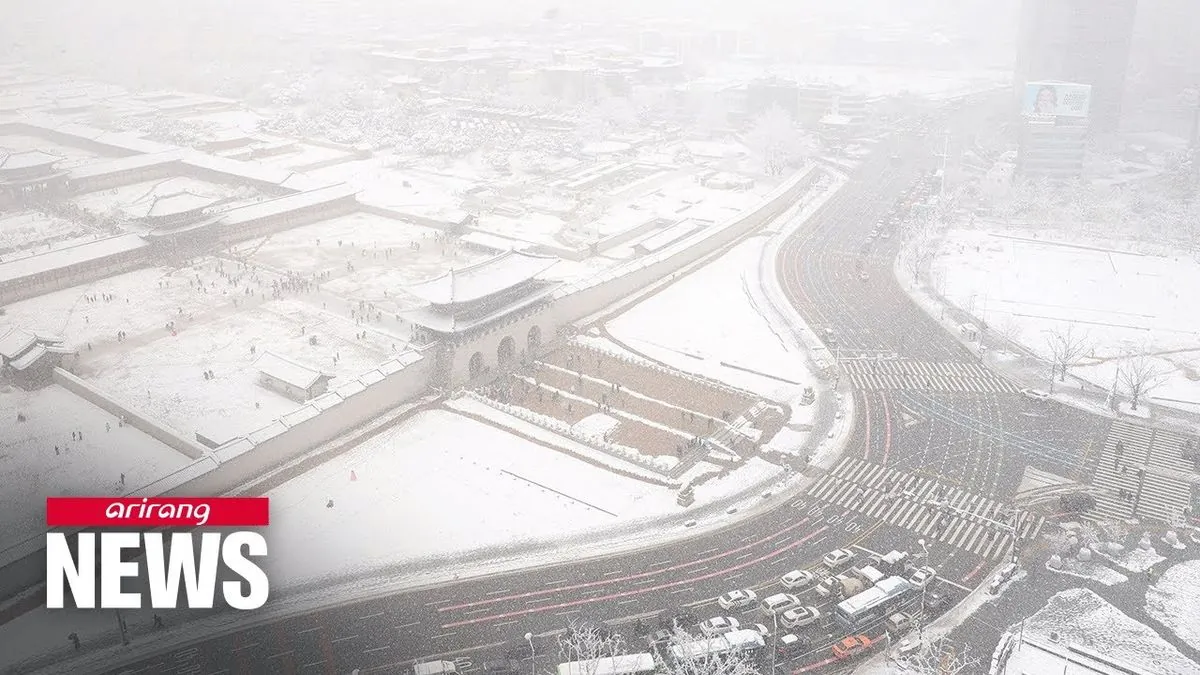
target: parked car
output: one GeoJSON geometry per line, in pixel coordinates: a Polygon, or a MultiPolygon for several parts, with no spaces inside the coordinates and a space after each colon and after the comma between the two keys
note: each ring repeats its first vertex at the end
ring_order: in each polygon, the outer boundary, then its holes
{"type": "Polygon", "coordinates": [[[781,658],[786,659],[803,653],[807,651],[809,647],[808,641],[804,637],[791,633],[779,636],[777,648],[777,655],[781,658]]]}
{"type": "Polygon", "coordinates": [[[485,661],[480,668],[485,675],[514,675],[524,671],[520,664],[514,660],[510,659],[485,661]]]}
{"type": "Polygon", "coordinates": [[[889,616],[885,622],[885,630],[894,636],[899,636],[905,634],[914,626],[914,622],[912,618],[909,614],[902,612],[898,612],[889,616]]]}
{"type": "Polygon", "coordinates": [[[792,594],[780,593],[768,597],[764,599],[761,605],[763,612],[769,615],[775,615],[800,606],[801,602],[800,598],[792,594]]]}
{"type": "Polygon", "coordinates": [[[824,598],[834,597],[840,595],[842,586],[840,580],[834,576],[824,578],[815,588],[816,593],[820,596],[824,598]]]}
{"type": "Polygon", "coordinates": [[[917,569],[911,575],[908,580],[910,584],[917,589],[925,588],[936,576],[936,571],[931,567],[926,566],[917,569]]]}
{"type": "Polygon", "coordinates": [[[843,660],[855,657],[864,653],[870,649],[872,645],[871,639],[865,635],[857,635],[848,637],[833,645],[832,652],[835,659],[839,660],[843,660]]]}
{"type": "Polygon", "coordinates": [[[836,549],[826,554],[823,558],[823,562],[830,570],[834,571],[839,570],[849,565],[855,559],[856,555],[853,551],[846,549],[836,549]]]}
{"type": "Polygon", "coordinates": [[[783,575],[780,581],[783,586],[789,589],[799,589],[807,587],[811,585],[816,581],[816,577],[813,573],[806,570],[793,570],[783,575]]]}
{"type": "Polygon", "coordinates": [[[1050,394],[1039,390],[1029,388],[1025,388],[1019,393],[1032,400],[1043,402],[1050,400],[1051,398],[1050,394]]]}
{"type": "Polygon", "coordinates": [[[756,623],[746,627],[757,632],[766,640],[772,637],[771,629],[764,624],[760,623],[756,623]]]}
{"type": "Polygon", "coordinates": [[[937,612],[944,608],[949,603],[950,598],[947,594],[940,590],[929,590],[927,589],[925,593],[925,608],[927,612],[937,612]]]}
{"type": "Polygon", "coordinates": [[[714,617],[699,623],[699,630],[707,637],[714,637],[740,629],[740,623],[737,619],[729,617],[714,617]]]}
{"type": "Polygon", "coordinates": [[[647,637],[647,644],[653,649],[669,644],[674,634],[673,631],[666,629],[657,629],[649,634],[647,637]]]}
{"type": "Polygon", "coordinates": [[[809,626],[819,621],[821,614],[815,607],[807,606],[788,610],[781,615],[781,623],[788,628],[797,628],[809,626]]]}
{"type": "Polygon", "coordinates": [[[757,601],[757,596],[753,591],[746,589],[738,589],[740,590],[731,591],[719,597],[717,601],[719,606],[723,609],[727,610],[740,609],[754,605],[757,601]]]}

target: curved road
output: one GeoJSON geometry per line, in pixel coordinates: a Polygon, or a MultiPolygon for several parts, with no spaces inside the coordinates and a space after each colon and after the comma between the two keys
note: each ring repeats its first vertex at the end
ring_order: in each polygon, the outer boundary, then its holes
{"type": "MultiPolygon", "coordinates": [[[[110,672],[209,675],[224,673],[404,673],[415,659],[457,657],[468,674],[533,633],[537,670],[545,670],[559,661],[553,636],[575,617],[603,620],[626,633],[635,649],[645,648],[632,628],[654,624],[654,616],[688,608],[700,619],[722,614],[712,599],[733,588],[753,588],[762,596],[778,589],[778,576],[792,569],[819,569],[820,556],[836,547],[856,547],[860,552],[919,551],[915,540],[925,537],[945,592],[954,599],[963,595],[1011,550],[1012,542],[965,517],[933,521],[915,493],[943,491],[962,509],[998,518],[1026,463],[1060,473],[1078,473],[1088,440],[1101,432],[1100,424],[1058,405],[1033,403],[983,377],[984,386],[952,391],[922,385],[932,363],[956,369],[975,358],[910,301],[893,278],[890,267],[897,241],[884,240],[863,253],[867,234],[922,171],[936,166],[934,135],[924,140],[906,139],[887,143],[782,251],[779,270],[786,294],[814,329],[833,328],[843,357],[892,351],[922,371],[898,381],[913,386],[879,386],[874,374],[852,375],[861,414],[842,463],[815,483],[806,495],[723,530],[658,549],[468,581],[356,603],[214,638],[110,672]],[[862,282],[855,268],[859,255],[870,279],[862,282]],[[883,490],[910,490],[914,496],[886,497],[883,490]]],[[[807,633],[809,650],[779,665],[779,669],[831,672],[828,644],[839,637],[828,621],[807,633]]],[[[978,114],[967,111],[946,121],[951,129],[978,123],[978,114]]],[[[828,614],[831,607],[809,591],[804,598],[828,614]]],[[[870,366],[870,361],[846,359],[841,371],[870,366]]],[[[752,611],[737,614],[743,623],[766,622],[752,611]]],[[[1033,516],[1022,522],[1028,538],[1037,533],[1033,516]]]]}

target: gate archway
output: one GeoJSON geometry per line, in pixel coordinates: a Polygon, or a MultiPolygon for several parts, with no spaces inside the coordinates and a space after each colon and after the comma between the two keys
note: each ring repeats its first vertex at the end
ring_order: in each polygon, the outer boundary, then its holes
{"type": "Polygon", "coordinates": [[[470,380],[474,380],[483,374],[484,366],[484,359],[481,352],[476,351],[472,354],[468,364],[468,374],[470,380]]]}
{"type": "Polygon", "coordinates": [[[527,349],[530,357],[536,356],[537,352],[540,351],[542,341],[541,330],[539,326],[535,325],[529,329],[527,336],[527,349]]]}
{"type": "Polygon", "coordinates": [[[511,336],[505,336],[500,342],[497,351],[497,361],[500,368],[506,368],[514,362],[516,353],[515,342],[511,336]]]}

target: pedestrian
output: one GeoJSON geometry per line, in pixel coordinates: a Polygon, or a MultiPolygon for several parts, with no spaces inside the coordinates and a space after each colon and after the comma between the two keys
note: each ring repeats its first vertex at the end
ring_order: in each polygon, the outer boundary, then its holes
{"type": "Polygon", "coordinates": [[[332,499],[328,499],[325,507],[330,509],[334,507],[334,503],[332,499]]]}
{"type": "Polygon", "coordinates": [[[124,473],[120,473],[120,484],[122,488],[124,488],[126,483],[126,477],[124,473]]]}
{"type": "Polygon", "coordinates": [[[78,651],[81,649],[81,644],[79,636],[76,632],[73,632],[68,635],[68,639],[72,642],[75,650],[78,651]]]}
{"type": "Polygon", "coordinates": [[[55,449],[55,453],[57,457],[58,456],[60,455],[60,447],[56,445],[54,449],[55,449]]]}
{"type": "Polygon", "coordinates": [[[157,614],[153,614],[153,626],[155,630],[162,629],[164,625],[162,618],[157,614]]]}

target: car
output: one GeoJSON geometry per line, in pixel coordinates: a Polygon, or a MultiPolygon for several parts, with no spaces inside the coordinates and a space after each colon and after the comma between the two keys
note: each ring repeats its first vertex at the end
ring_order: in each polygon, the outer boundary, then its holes
{"type": "Polygon", "coordinates": [[[823,598],[827,598],[840,595],[841,589],[840,580],[833,575],[822,580],[815,588],[816,593],[823,598]]]}
{"type": "Polygon", "coordinates": [[[792,589],[799,589],[807,587],[811,585],[816,581],[816,577],[812,572],[805,570],[794,570],[785,574],[781,577],[780,582],[785,588],[792,589]]]}
{"type": "Polygon", "coordinates": [[[817,623],[822,615],[816,607],[806,606],[788,610],[781,615],[781,623],[788,628],[794,628],[805,627],[817,623]]]}
{"type": "Polygon", "coordinates": [[[650,633],[647,637],[647,642],[650,648],[654,649],[666,645],[670,643],[674,635],[673,631],[660,628],[650,633]]]}
{"type": "Polygon", "coordinates": [[[838,660],[843,660],[855,657],[865,652],[871,648],[872,642],[868,636],[864,635],[857,635],[844,638],[839,642],[834,644],[832,648],[833,657],[838,660]]]}
{"type": "Polygon", "coordinates": [[[853,551],[846,549],[836,549],[826,554],[823,558],[823,563],[831,570],[836,570],[844,568],[848,565],[855,559],[856,555],[853,551]]]}
{"type": "Polygon", "coordinates": [[[764,639],[770,639],[772,634],[771,629],[764,624],[760,623],[756,623],[747,627],[747,629],[757,631],[764,639]]]}
{"type": "Polygon", "coordinates": [[[946,606],[950,600],[949,596],[941,590],[928,590],[927,586],[924,603],[926,612],[937,612],[946,606]]]}
{"type": "Polygon", "coordinates": [[[761,605],[762,611],[769,615],[775,615],[800,606],[802,601],[795,595],[784,593],[780,593],[768,597],[764,599],[761,605]]]}
{"type": "Polygon", "coordinates": [[[867,281],[869,280],[869,276],[867,272],[863,271],[859,273],[859,277],[861,281],[867,281]]]}
{"type": "Polygon", "coordinates": [[[1050,394],[1039,390],[1029,388],[1025,388],[1019,393],[1032,400],[1043,402],[1050,400],[1051,398],[1050,394]]]}
{"type": "Polygon", "coordinates": [[[776,649],[778,657],[786,659],[801,654],[807,651],[809,646],[808,641],[803,637],[792,633],[788,633],[779,637],[776,649]]]}
{"type": "Polygon", "coordinates": [[[926,566],[917,569],[911,575],[908,580],[911,586],[918,589],[924,589],[936,576],[936,571],[931,567],[926,566]]]}
{"type": "Polygon", "coordinates": [[[525,670],[517,661],[510,659],[503,660],[497,660],[485,661],[481,667],[482,672],[488,675],[515,675],[525,670]]]}
{"type": "Polygon", "coordinates": [[[736,619],[729,617],[714,617],[699,623],[699,630],[707,637],[714,637],[740,629],[740,622],[736,619]]]}
{"type": "Polygon", "coordinates": [[[885,231],[881,233],[880,238],[886,240],[890,239],[891,235],[891,233],[887,231],[885,231]]]}
{"type": "Polygon", "coordinates": [[[885,621],[885,628],[887,632],[894,636],[899,636],[903,635],[913,628],[915,623],[912,617],[908,614],[904,612],[897,612],[888,617],[885,621]]]}
{"type": "Polygon", "coordinates": [[[754,605],[757,601],[757,596],[753,591],[746,589],[741,589],[725,593],[717,599],[718,605],[723,609],[728,610],[745,608],[754,605]]]}

